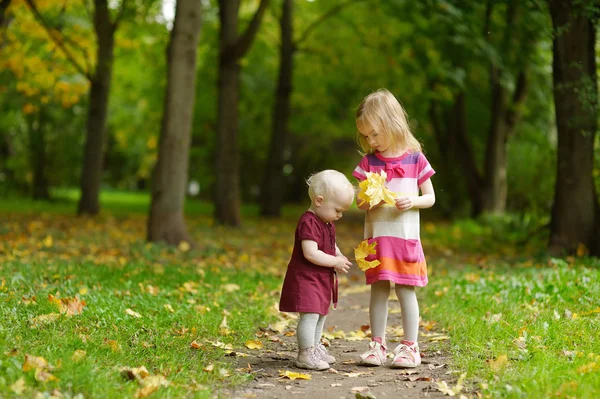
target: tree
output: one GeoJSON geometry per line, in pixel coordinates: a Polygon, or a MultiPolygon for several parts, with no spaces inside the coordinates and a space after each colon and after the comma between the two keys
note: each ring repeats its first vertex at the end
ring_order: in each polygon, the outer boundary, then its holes
{"type": "MultiPolygon", "coordinates": [[[[115,18],[111,18],[108,0],[94,0],[93,23],[97,41],[96,52],[96,63],[94,67],[90,66],[88,57],[83,60],[77,58],[69,48],[78,47],[66,37],[61,34],[59,29],[52,27],[39,11],[34,0],[26,0],[36,18],[46,29],[50,37],[65,54],[68,59],[82,75],[86,76],[90,83],[90,87],[83,162],[80,184],[81,194],[78,206],[78,214],[96,214],[100,211],[99,198],[100,186],[103,167],[103,151],[108,104],[112,75],[114,44],[114,35],[120,21],[126,9],[127,0],[123,0],[115,18]],[[86,63],[88,67],[84,67],[82,63],[86,63]]],[[[78,50],[85,54],[84,49],[78,50]]]]}
{"type": "MultiPolygon", "coordinates": [[[[520,121],[529,86],[527,69],[531,63],[531,55],[538,39],[537,15],[539,11],[527,8],[519,2],[510,0],[504,5],[502,22],[495,22],[494,2],[489,0],[483,10],[484,18],[480,17],[479,4],[472,4],[461,9],[446,10],[448,17],[465,16],[447,26],[450,32],[438,36],[442,41],[442,46],[448,49],[446,55],[454,69],[453,74],[478,71],[480,67],[478,57],[488,64],[489,88],[489,105],[490,113],[485,140],[484,156],[481,169],[475,153],[475,134],[469,131],[467,116],[467,84],[463,80],[454,90],[451,106],[441,110],[443,102],[432,101],[429,112],[433,130],[436,135],[440,154],[449,162],[455,162],[460,167],[471,202],[471,215],[477,216],[483,213],[502,214],[506,211],[507,191],[508,140],[514,136],[520,121]],[[484,20],[481,29],[476,25],[480,20],[484,20]]],[[[450,74],[448,70],[445,74],[431,78],[429,85],[432,89],[450,74]]]]}
{"type": "Polygon", "coordinates": [[[272,112],[272,131],[269,149],[261,187],[260,215],[270,217],[280,217],[283,198],[283,185],[285,153],[289,137],[288,123],[290,114],[290,99],[292,91],[293,61],[294,52],[299,51],[301,45],[318,26],[329,18],[337,14],[344,8],[350,5],[358,3],[362,0],[354,0],[341,3],[331,8],[310,24],[296,41],[293,37],[293,0],[284,0],[280,22],[281,32],[280,61],[274,106],[272,112]]]}
{"type": "Polygon", "coordinates": [[[160,136],[158,159],[153,175],[152,184],[152,197],[148,222],[148,241],[165,241],[170,244],[177,244],[182,241],[191,242],[186,227],[183,213],[186,185],[188,177],[188,157],[191,138],[191,129],[196,91],[196,56],[201,27],[201,0],[178,0],[176,6],[176,15],[167,52],[168,63],[167,68],[167,85],[162,126],[160,136]]]}
{"type": "Polygon", "coordinates": [[[582,244],[595,256],[600,256],[600,207],[593,178],[594,158],[594,142],[598,127],[598,96],[595,53],[596,31],[595,27],[600,13],[598,6],[586,8],[585,3],[575,0],[549,0],[550,11],[554,28],[553,55],[553,75],[555,111],[558,135],[556,182],[551,218],[549,249],[553,254],[575,253],[582,244]]]}
{"type": "Polygon", "coordinates": [[[221,24],[219,46],[218,95],[217,126],[216,185],[215,206],[215,219],[217,223],[233,226],[239,226],[241,222],[240,208],[241,204],[240,185],[240,152],[238,138],[238,104],[240,80],[240,60],[247,52],[251,45],[260,25],[269,0],[262,0],[251,21],[243,34],[238,37],[238,25],[240,0],[219,0],[219,16],[221,24]]]}
{"type": "Polygon", "coordinates": [[[261,188],[260,203],[261,207],[260,214],[263,216],[280,217],[283,196],[282,192],[284,153],[287,144],[288,130],[288,123],[290,112],[290,98],[292,90],[293,56],[294,51],[293,32],[293,0],[284,0],[282,13],[280,21],[281,30],[280,63],[277,85],[275,95],[275,101],[272,113],[272,131],[269,150],[261,188]]]}

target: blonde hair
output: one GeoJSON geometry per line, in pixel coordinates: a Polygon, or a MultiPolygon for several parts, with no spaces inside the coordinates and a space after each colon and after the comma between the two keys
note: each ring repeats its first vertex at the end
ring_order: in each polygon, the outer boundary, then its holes
{"type": "MultiPolygon", "coordinates": [[[[379,89],[365,97],[358,106],[356,113],[356,125],[367,125],[390,140],[391,147],[395,149],[398,148],[414,152],[422,151],[421,144],[415,137],[411,131],[408,121],[408,117],[403,107],[393,94],[386,89],[379,89]]],[[[372,153],[375,151],[369,145],[365,137],[359,132],[357,132],[357,140],[361,148],[367,153],[372,153]]]]}
{"type": "Polygon", "coordinates": [[[331,170],[325,170],[312,174],[306,181],[310,198],[313,202],[317,196],[321,196],[324,198],[334,195],[340,198],[343,194],[353,198],[355,193],[354,187],[344,174],[338,171],[329,169],[331,170]]]}

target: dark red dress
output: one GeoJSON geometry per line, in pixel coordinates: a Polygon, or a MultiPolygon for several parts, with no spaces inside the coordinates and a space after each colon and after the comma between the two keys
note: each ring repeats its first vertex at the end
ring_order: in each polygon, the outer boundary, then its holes
{"type": "Polygon", "coordinates": [[[313,212],[307,211],[300,218],[295,233],[295,238],[292,256],[287,268],[280,299],[279,310],[283,312],[296,312],[317,313],[327,316],[333,296],[334,308],[337,304],[337,276],[333,268],[315,265],[304,257],[302,249],[302,240],[308,240],[315,241],[318,245],[318,249],[327,254],[335,256],[336,252],[335,235],[335,227],[333,223],[326,223],[320,220],[313,212]]]}

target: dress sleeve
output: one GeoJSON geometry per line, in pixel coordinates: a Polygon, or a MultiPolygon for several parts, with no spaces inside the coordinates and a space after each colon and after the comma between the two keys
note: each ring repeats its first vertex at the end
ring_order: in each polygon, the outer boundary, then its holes
{"type": "Polygon", "coordinates": [[[424,154],[420,153],[419,156],[417,165],[418,169],[417,178],[418,184],[419,186],[433,175],[435,174],[435,170],[431,166],[424,154]]]}
{"type": "Polygon", "coordinates": [[[300,241],[305,240],[309,240],[314,241],[320,244],[320,236],[318,228],[316,221],[312,218],[304,218],[299,221],[298,228],[298,238],[300,241]]]}
{"type": "Polygon", "coordinates": [[[360,181],[366,180],[367,176],[366,177],[366,172],[370,172],[370,167],[369,163],[368,158],[367,156],[364,156],[359,163],[355,169],[352,174],[355,177],[360,181]]]}

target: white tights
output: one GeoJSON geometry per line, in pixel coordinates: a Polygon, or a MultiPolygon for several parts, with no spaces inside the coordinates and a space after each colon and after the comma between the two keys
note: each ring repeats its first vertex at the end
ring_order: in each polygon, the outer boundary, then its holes
{"type": "MultiPolygon", "coordinates": [[[[385,334],[387,322],[388,310],[388,300],[390,292],[390,281],[379,281],[371,285],[370,309],[369,307],[372,337],[381,337],[383,343],[385,343],[385,334]]],[[[404,340],[416,342],[418,338],[419,308],[414,287],[410,286],[395,284],[395,291],[400,303],[404,336],[404,340]]]]}
{"type": "Polygon", "coordinates": [[[300,317],[297,328],[297,334],[298,346],[300,350],[312,347],[316,347],[320,342],[326,317],[325,315],[321,315],[317,313],[300,313],[300,317]]]}

